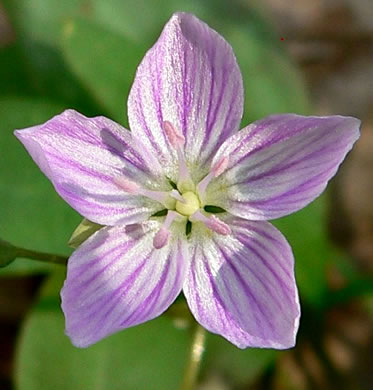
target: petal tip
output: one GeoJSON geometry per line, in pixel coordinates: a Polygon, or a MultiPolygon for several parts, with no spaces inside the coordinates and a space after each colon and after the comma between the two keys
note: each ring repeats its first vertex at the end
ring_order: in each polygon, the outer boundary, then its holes
{"type": "Polygon", "coordinates": [[[15,129],[13,133],[22,143],[31,136],[32,138],[32,133],[33,133],[39,129],[40,125],[37,125],[35,126],[22,129],[15,129]]]}
{"type": "Polygon", "coordinates": [[[73,337],[70,333],[66,327],[65,330],[65,334],[70,340],[72,345],[75,347],[82,349],[88,348],[91,345],[95,343],[89,343],[85,341],[73,337]]]}
{"type": "Polygon", "coordinates": [[[15,129],[13,133],[16,137],[20,139],[22,136],[22,130],[20,129],[15,129]]]}
{"type": "Polygon", "coordinates": [[[346,127],[348,127],[355,131],[356,135],[356,140],[359,138],[361,130],[362,125],[362,121],[359,119],[358,118],[349,116],[350,117],[345,117],[346,125],[346,127]]]}

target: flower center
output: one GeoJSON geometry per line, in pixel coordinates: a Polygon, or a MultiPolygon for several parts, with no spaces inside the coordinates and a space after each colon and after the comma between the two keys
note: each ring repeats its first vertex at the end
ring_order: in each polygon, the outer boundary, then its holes
{"type": "Polygon", "coordinates": [[[163,204],[166,209],[166,217],[158,231],[153,238],[153,244],[156,249],[160,249],[164,247],[169,240],[171,233],[170,227],[174,220],[188,220],[188,223],[198,222],[202,223],[209,229],[221,235],[230,235],[231,229],[225,222],[214,215],[205,214],[203,207],[206,203],[206,191],[207,187],[211,181],[221,175],[227,168],[229,164],[228,158],[223,156],[213,163],[209,172],[196,186],[193,181],[188,169],[184,154],[184,149],[185,137],[170,122],[166,121],[163,124],[163,128],[170,145],[176,150],[177,154],[179,172],[176,185],[177,189],[173,189],[168,191],[155,191],[143,187],[126,177],[114,177],[113,181],[117,187],[130,194],[144,196],[163,204]]]}
{"type": "Polygon", "coordinates": [[[197,195],[191,191],[188,191],[184,193],[183,192],[182,197],[183,197],[185,202],[184,203],[180,201],[176,201],[176,211],[183,215],[188,216],[192,215],[193,214],[201,207],[200,202],[197,195]]]}

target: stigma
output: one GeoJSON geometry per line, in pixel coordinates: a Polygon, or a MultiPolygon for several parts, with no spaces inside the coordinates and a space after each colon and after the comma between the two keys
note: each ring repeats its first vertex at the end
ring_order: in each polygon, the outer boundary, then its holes
{"type": "Polygon", "coordinates": [[[185,216],[189,216],[193,214],[198,210],[200,209],[201,205],[198,197],[195,193],[191,191],[188,191],[182,194],[184,201],[185,202],[176,201],[176,211],[181,214],[185,216]]]}

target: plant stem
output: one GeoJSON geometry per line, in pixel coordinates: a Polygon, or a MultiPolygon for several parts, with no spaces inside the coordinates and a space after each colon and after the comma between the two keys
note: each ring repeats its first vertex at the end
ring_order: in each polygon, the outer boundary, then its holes
{"type": "Polygon", "coordinates": [[[50,263],[63,265],[67,266],[68,257],[54,254],[50,254],[42,252],[30,250],[23,248],[21,248],[17,247],[17,257],[20,257],[50,263]]]}
{"type": "Polygon", "coordinates": [[[195,323],[193,331],[193,336],[190,350],[183,380],[181,390],[195,390],[197,383],[198,375],[203,353],[205,348],[206,334],[206,330],[201,326],[197,323],[195,323]]]}

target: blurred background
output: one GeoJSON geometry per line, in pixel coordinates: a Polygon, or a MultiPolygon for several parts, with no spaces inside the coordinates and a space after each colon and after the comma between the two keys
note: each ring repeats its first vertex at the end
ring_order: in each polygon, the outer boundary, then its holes
{"type": "MultiPolygon", "coordinates": [[[[126,101],[136,68],[145,52],[154,42],[172,13],[180,10],[194,13],[225,37],[233,47],[243,74],[246,95],[243,125],[272,113],[287,112],[322,115],[341,114],[359,117],[363,122],[361,138],[322,197],[300,212],[275,222],[291,243],[296,257],[296,271],[303,312],[296,348],[286,351],[248,349],[243,352],[217,336],[208,335],[200,369],[198,390],[263,389],[373,389],[373,383],[373,108],[373,1],[367,0],[78,0],[0,0],[0,238],[18,246],[65,255],[72,253],[66,243],[81,218],[61,200],[12,133],[14,129],[38,124],[67,108],[73,108],[88,116],[105,115],[127,126],[126,101]]],[[[59,291],[66,271],[63,266],[51,266],[25,259],[18,259],[0,271],[0,390],[41,390],[81,390],[102,389],[171,390],[179,388],[188,359],[193,325],[178,314],[182,299],[161,318],[117,334],[86,350],[75,349],[64,334],[64,321],[59,305],[59,291]]]]}

